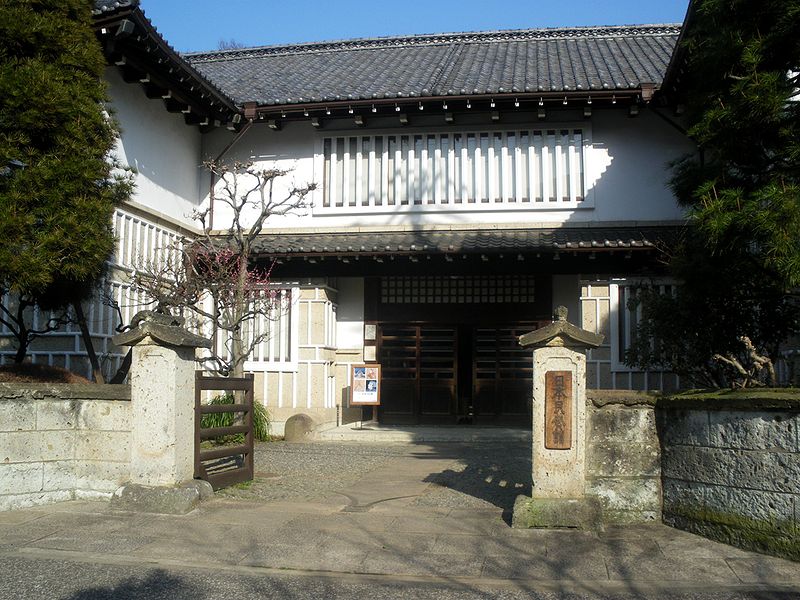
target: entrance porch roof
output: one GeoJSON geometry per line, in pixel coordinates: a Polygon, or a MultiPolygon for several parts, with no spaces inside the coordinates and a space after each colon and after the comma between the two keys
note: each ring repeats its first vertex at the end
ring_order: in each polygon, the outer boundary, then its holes
{"type": "Polygon", "coordinates": [[[652,250],[676,239],[681,229],[678,225],[593,227],[547,227],[527,228],[498,226],[479,228],[440,229],[351,231],[345,232],[327,231],[273,232],[262,234],[253,246],[257,254],[274,258],[371,256],[390,255],[461,254],[485,254],[543,252],[595,252],[652,250]]]}

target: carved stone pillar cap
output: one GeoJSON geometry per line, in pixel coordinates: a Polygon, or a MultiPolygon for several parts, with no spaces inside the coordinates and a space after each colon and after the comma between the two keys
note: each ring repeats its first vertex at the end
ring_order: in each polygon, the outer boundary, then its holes
{"type": "Polygon", "coordinates": [[[112,336],[112,343],[118,346],[135,346],[148,337],[160,345],[178,347],[211,348],[211,340],[195,334],[183,328],[184,321],[182,317],[161,314],[150,311],[141,311],[133,317],[131,322],[132,326],[131,330],[112,336]]]}
{"type": "Polygon", "coordinates": [[[548,346],[578,348],[597,347],[602,344],[604,336],[575,326],[567,321],[568,309],[562,305],[555,309],[556,320],[551,324],[537,330],[519,336],[519,344],[524,347],[544,347],[548,346]]]}

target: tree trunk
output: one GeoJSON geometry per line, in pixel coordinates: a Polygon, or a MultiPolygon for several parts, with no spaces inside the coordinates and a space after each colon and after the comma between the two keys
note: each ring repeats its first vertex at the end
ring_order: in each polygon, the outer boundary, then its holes
{"type": "Polygon", "coordinates": [[[242,256],[239,257],[239,267],[235,293],[234,292],[233,322],[236,326],[232,332],[232,369],[231,376],[236,377],[243,377],[244,373],[244,362],[246,358],[244,355],[244,343],[242,337],[242,324],[243,315],[247,312],[248,308],[247,304],[248,300],[246,292],[248,269],[248,260],[249,252],[245,249],[242,256]]]}
{"type": "Polygon", "coordinates": [[[29,333],[24,320],[24,312],[28,305],[22,298],[20,298],[17,307],[16,321],[18,328],[16,332],[14,332],[19,344],[13,361],[17,364],[23,363],[26,357],[30,341],[28,334],[29,333]]]}
{"type": "Polygon", "coordinates": [[[230,376],[240,378],[244,376],[244,370],[243,365],[244,361],[244,357],[242,357],[243,345],[240,331],[233,332],[232,341],[232,367],[230,376]]]}
{"type": "Polygon", "coordinates": [[[118,384],[123,383],[129,372],[132,362],[132,348],[128,350],[128,351],[115,375],[111,379],[108,383],[114,384],[118,384]]]}
{"type": "Polygon", "coordinates": [[[87,322],[80,302],[74,302],[73,305],[84,344],[92,369],[96,383],[104,384],[105,382],[100,366],[98,358],[94,348],[87,322]]]}
{"type": "Polygon", "coordinates": [[[14,357],[14,361],[17,365],[23,363],[27,355],[28,344],[27,339],[18,338],[19,345],[14,357]]]}

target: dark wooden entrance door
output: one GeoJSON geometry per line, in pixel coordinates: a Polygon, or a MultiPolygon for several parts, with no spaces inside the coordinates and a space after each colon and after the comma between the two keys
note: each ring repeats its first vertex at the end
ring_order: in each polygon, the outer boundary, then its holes
{"type": "Polygon", "coordinates": [[[475,327],[473,335],[473,344],[471,356],[473,363],[473,380],[472,397],[476,419],[481,422],[494,422],[498,423],[528,421],[531,413],[533,365],[531,350],[520,348],[518,341],[519,336],[539,327],[539,323],[530,323],[526,325],[475,327]]]}
{"type": "Polygon", "coordinates": [[[381,421],[401,423],[432,422],[447,422],[457,412],[456,393],[457,361],[457,329],[451,326],[429,325],[399,325],[385,324],[380,327],[379,348],[379,361],[382,366],[382,405],[380,411],[381,421]]]}
{"type": "Polygon", "coordinates": [[[474,421],[480,423],[503,423],[526,422],[530,415],[529,411],[532,389],[532,361],[530,352],[519,347],[516,337],[536,327],[534,323],[503,327],[491,326],[426,324],[382,324],[379,328],[378,353],[382,369],[382,405],[379,413],[381,421],[389,423],[452,423],[474,421]]]}

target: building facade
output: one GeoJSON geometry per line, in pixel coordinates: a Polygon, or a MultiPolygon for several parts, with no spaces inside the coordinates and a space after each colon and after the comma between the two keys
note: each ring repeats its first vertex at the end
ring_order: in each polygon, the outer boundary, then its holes
{"type": "MultiPolygon", "coordinates": [[[[93,330],[111,368],[123,355],[109,342],[115,326],[143,307],[144,299],[132,296],[127,280],[142,260],[157,260],[161,248],[198,233],[190,213],[214,203],[213,228],[222,230],[231,218],[218,198],[219,186],[202,167],[203,160],[242,161],[289,170],[278,187],[316,183],[311,208],[303,214],[270,218],[258,242],[258,261],[274,265],[273,278],[292,302],[268,324],[271,335],[253,354],[244,368],[255,373],[257,396],[270,410],[278,427],[292,414],[307,413],[322,425],[361,419],[361,409],[348,406],[351,364],[379,364],[382,370],[380,419],[385,422],[502,423],[529,420],[532,359],[517,343],[517,336],[551,321],[555,306],[565,305],[573,322],[605,336],[604,345],[587,353],[588,385],[600,389],[676,389],[681,383],[673,374],[630,370],[623,358],[637,316],[629,300],[641,282],[669,287],[657,247],[676,233],[684,218],[667,185],[670,161],[694,149],[659,94],[680,30],[676,25],[530,30],[374,39],[177,55],[133,2],[96,2],[95,27],[107,54],[111,105],[122,128],[118,157],[137,170],[135,196],[113,218],[119,246],[111,261],[109,293],[121,307],[121,314],[99,301],[92,309],[93,330]]],[[[69,330],[35,343],[32,359],[78,370],[85,367],[78,332],[69,330]]]]}

